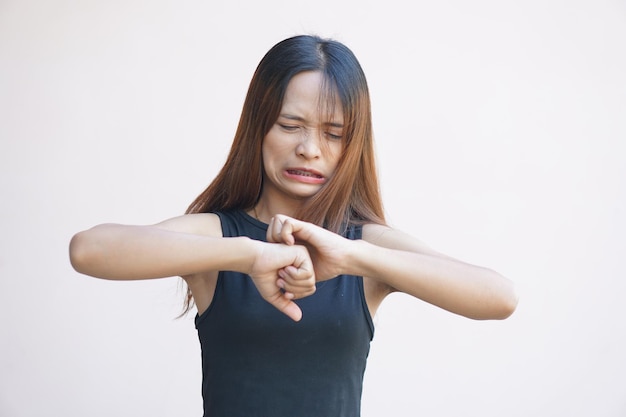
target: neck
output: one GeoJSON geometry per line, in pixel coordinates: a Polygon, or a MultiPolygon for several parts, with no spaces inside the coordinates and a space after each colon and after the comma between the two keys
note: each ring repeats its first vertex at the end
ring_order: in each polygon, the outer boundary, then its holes
{"type": "Polygon", "coordinates": [[[248,212],[258,220],[268,224],[272,217],[278,214],[288,215],[286,216],[294,217],[302,206],[303,202],[298,200],[278,198],[270,198],[263,192],[257,204],[248,212]]]}

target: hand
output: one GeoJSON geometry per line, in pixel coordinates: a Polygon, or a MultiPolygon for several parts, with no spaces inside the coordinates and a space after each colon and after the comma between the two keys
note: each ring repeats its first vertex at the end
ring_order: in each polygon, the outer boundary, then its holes
{"type": "Polygon", "coordinates": [[[352,241],[311,223],[304,222],[284,215],[276,215],[271,219],[267,233],[267,242],[282,243],[288,245],[302,244],[307,248],[313,263],[316,280],[321,281],[333,278],[345,272],[345,264],[348,253],[348,246],[352,241]]]}
{"type": "Polygon", "coordinates": [[[250,269],[249,273],[261,296],[268,302],[295,321],[299,321],[302,316],[302,311],[292,300],[309,296],[315,292],[315,275],[312,262],[308,252],[304,246],[269,243],[254,241],[258,243],[258,249],[250,269]]]}

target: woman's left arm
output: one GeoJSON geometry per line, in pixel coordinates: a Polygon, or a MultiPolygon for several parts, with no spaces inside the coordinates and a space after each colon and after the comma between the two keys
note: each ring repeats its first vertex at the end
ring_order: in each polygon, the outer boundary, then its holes
{"type": "Polygon", "coordinates": [[[474,319],[504,319],[510,316],[517,306],[517,295],[512,282],[490,269],[465,263],[437,252],[407,234],[383,225],[368,224],[364,226],[362,240],[350,240],[314,225],[284,216],[276,216],[272,221],[268,230],[268,241],[292,244],[296,242],[304,244],[310,251],[318,279],[327,279],[340,274],[363,276],[378,282],[391,292],[400,291],[459,315],[474,319]]]}
{"type": "Polygon", "coordinates": [[[466,263],[437,252],[407,234],[383,225],[364,225],[362,241],[355,241],[348,253],[349,260],[346,264],[350,269],[349,274],[368,277],[389,287],[391,291],[400,291],[457,314],[474,319],[505,319],[513,313],[517,305],[518,299],[513,283],[498,273],[490,269],[466,263]]]}

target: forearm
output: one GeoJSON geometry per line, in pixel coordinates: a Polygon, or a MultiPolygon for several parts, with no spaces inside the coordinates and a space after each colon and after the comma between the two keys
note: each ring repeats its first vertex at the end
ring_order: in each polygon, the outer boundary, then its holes
{"type": "Polygon", "coordinates": [[[74,268],[79,272],[99,278],[125,280],[157,278],[173,276],[182,276],[212,270],[229,270],[242,271],[247,269],[252,258],[253,242],[247,238],[221,238],[169,231],[152,226],[132,226],[105,224],[76,234],[72,239],[70,245],[70,259],[74,268]]]}
{"type": "Polygon", "coordinates": [[[354,241],[354,246],[349,259],[350,274],[365,276],[378,281],[396,290],[409,294],[447,310],[473,319],[502,319],[508,317],[513,311],[517,303],[517,298],[512,283],[494,271],[465,263],[449,258],[419,253],[385,248],[363,241],[354,241]]]}

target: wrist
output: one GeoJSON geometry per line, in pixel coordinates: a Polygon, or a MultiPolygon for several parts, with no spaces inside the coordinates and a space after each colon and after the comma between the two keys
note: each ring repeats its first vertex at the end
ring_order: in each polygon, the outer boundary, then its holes
{"type": "Polygon", "coordinates": [[[262,242],[257,241],[245,236],[235,237],[223,238],[223,244],[224,254],[229,254],[222,259],[222,264],[219,269],[239,272],[249,274],[262,242]]]}
{"type": "Polygon", "coordinates": [[[371,244],[363,240],[352,240],[348,246],[349,248],[346,258],[344,274],[358,276],[367,276],[367,268],[366,261],[371,255],[371,244]]]}

